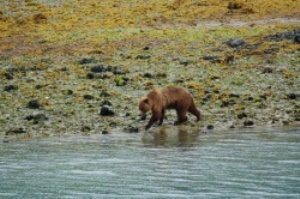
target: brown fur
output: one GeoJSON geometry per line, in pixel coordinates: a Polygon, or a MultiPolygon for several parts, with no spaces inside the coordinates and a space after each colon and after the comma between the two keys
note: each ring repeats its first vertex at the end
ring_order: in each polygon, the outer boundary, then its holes
{"type": "Polygon", "coordinates": [[[166,109],[175,109],[177,113],[178,119],[177,123],[181,123],[187,120],[186,114],[189,112],[196,116],[198,122],[201,118],[201,114],[197,108],[195,104],[194,100],[191,94],[182,87],[174,86],[169,86],[162,89],[154,88],[149,92],[147,96],[142,97],[139,102],[139,109],[142,115],[144,115],[151,110],[152,114],[151,118],[145,128],[147,129],[151,127],[155,122],[159,121],[160,126],[163,122],[164,115],[166,109]]]}

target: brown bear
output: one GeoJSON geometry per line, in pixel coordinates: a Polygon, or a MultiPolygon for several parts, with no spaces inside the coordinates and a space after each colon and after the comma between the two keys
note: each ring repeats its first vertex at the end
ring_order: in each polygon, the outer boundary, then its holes
{"type": "Polygon", "coordinates": [[[186,113],[189,112],[196,116],[198,122],[201,117],[201,113],[197,108],[195,104],[194,100],[192,96],[188,91],[181,87],[177,86],[169,86],[162,89],[154,88],[149,92],[147,96],[142,97],[139,101],[139,109],[143,117],[150,110],[152,111],[152,115],[150,120],[144,129],[149,129],[155,122],[159,121],[160,126],[163,122],[165,111],[167,109],[175,109],[177,113],[178,119],[174,124],[181,123],[187,121],[186,113]]]}

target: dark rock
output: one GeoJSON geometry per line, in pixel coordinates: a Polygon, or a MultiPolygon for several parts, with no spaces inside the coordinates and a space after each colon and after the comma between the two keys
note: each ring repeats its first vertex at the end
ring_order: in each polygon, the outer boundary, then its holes
{"type": "Polygon", "coordinates": [[[101,107],[100,111],[100,115],[103,116],[113,116],[115,113],[111,107],[106,105],[105,105],[101,107]]]}
{"type": "Polygon", "coordinates": [[[214,126],[212,125],[208,125],[207,128],[207,129],[211,130],[214,129],[214,126]]]}
{"type": "Polygon", "coordinates": [[[127,128],[129,133],[138,133],[139,132],[139,128],[132,125],[129,125],[128,128],[127,128]]]}
{"type": "Polygon", "coordinates": [[[297,39],[299,39],[300,33],[300,29],[296,29],[292,31],[281,32],[283,33],[277,33],[273,35],[270,35],[266,36],[266,40],[273,41],[278,41],[276,42],[280,41],[285,40],[283,39],[292,40],[292,38],[295,42],[297,37],[297,39]]]}
{"type": "Polygon", "coordinates": [[[229,98],[239,98],[241,96],[238,94],[234,93],[230,93],[229,96],[229,98]]]}
{"type": "Polygon", "coordinates": [[[247,100],[252,101],[255,99],[251,96],[250,95],[247,99],[247,100]]]}
{"type": "Polygon", "coordinates": [[[264,74],[265,73],[273,73],[274,72],[274,68],[270,66],[265,66],[262,68],[264,74]]]}
{"type": "Polygon", "coordinates": [[[12,80],[13,78],[13,73],[8,72],[6,73],[5,74],[5,78],[8,80],[12,80]]]}
{"type": "Polygon", "coordinates": [[[250,120],[246,120],[245,122],[244,120],[244,125],[245,127],[249,127],[254,125],[254,122],[250,120]]]}
{"type": "Polygon", "coordinates": [[[167,76],[167,74],[165,73],[158,73],[157,72],[156,77],[161,78],[166,78],[167,76]]]}
{"type": "Polygon", "coordinates": [[[88,73],[86,76],[87,79],[94,79],[95,77],[96,76],[92,73],[88,73]]]}
{"type": "Polygon", "coordinates": [[[258,96],[261,98],[259,99],[266,100],[267,98],[267,96],[265,94],[263,95],[258,96]]]}
{"type": "Polygon", "coordinates": [[[79,63],[81,65],[89,64],[95,61],[94,58],[84,58],[80,60],[79,63]]]}
{"type": "Polygon", "coordinates": [[[209,93],[207,94],[206,95],[203,99],[203,103],[207,102],[211,99],[212,95],[209,93]]]}
{"type": "MultiPolygon", "coordinates": [[[[100,96],[101,97],[109,97],[111,95],[106,91],[101,91],[100,96]]],[[[111,105],[111,104],[110,103],[110,105],[111,105]]]]}
{"type": "Polygon", "coordinates": [[[295,93],[290,93],[287,95],[289,99],[294,100],[298,97],[297,96],[295,93]]]}
{"type": "Polygon", "coordinates": [[[234,1],[230,1],[227,6],[228,9],[231,10],[236,10],[242,8],[242,4],[238,2],[234,1]]]}
{"type": "Polygon", "coordinates": [[[91,131],[91,128],[88,126],[83,126],[81,129],[82,132],[87,132],[91,131]]]}
{"type": "Polygon", "coordinates": [[[245,41],[242,39],[236,38],[238,39],[233,38],[231,39],[229,39],[226,43],[227,45],[233,48],[235,48],[241,46],[245,44],[245,41]]]}
{"type": "Polygon", "coordinates": [[[97,65],[99,66],[95,66],[91,67],[91,72],[96,73],[101,73],[105,71],[104,67],[102,66],[104,65],[97,65]]]}
{"type": "Polygon", "coordinates": [[[6,132],[5,135],[10,135],[19,134],[23,134],[27,132],[22,128],[17,128],[15,129],[11,129],[6,132]]]}
{"type": "Polygon", "coordinates": [[[109,125],[111,127],[117,127],[117,123],[113,121],[114,122],[110,122],[109,125]]]}
{"type": "Polygon", "coordinates": [[[83,99],[90,100],[94,99],[95,98],[91,95],[87,94],[83,96],[85,98],[83,99]]]}
{"type": "Polygon", "coordinates": [[[112,72],[114,68],[113,66],[109,65],[107,66],[105,71],[108,72],[112,72]]]}
{"type": "Polygon", "coordinates": [[[220,107],[222,108],[225,107],[236,104],[236,102],[232,99],[228,100],[222,101],[222,103],[220,107]]]}
{"type": "Polygon", "coordinates": [[[147,72],[148,73],[146,73],[142,76],[145,78],[153,78],[153,75],[152,74],[147,72]]]}
{"type": "Polygon", "coordinates": [[[266,49],[263,51],[265,55],[266,54],[274,54],[278,52],[279,52],[280,48],[269,48],[267,49],[266,49]]]}
{"type": "Polygon", "coordinates": [[[139,115],[137,118],[138,121],[142,121],[146,120],[147,115],[145,114],[143,115],[139,115]]]}
{"type": "Polygon", "coordinates": [[[298,36],[295,36],[294,40],[296,43],[300,43],[300,35],[296,35],[298,36]]]}
{"type": "Polygon", "coordinates": [[[104,101],[103,101],[101,105],[104,106],[112,106],[112,103],[110,101],[106,100],[104,101]]]}
{"type": "Polygon", "coordinates": [[[12,85],[8,85],[4,87],[4,91],[10,92],[11,91],[19,89],[18,88],[18,86],[12,85]]]}
{"type": "Polygon", "coordinates": [[[135,59],[138,60],[136,59],[146,60],[151,58],[151,56],[149,55],[138,55],[138,57],[137,55],[135,59]]]}
{"type": "Polygon", "coordinates": [[[246,113],[245,112],[241,112],[243,113],[239,113],[237,116],[239,120],[240,119],[248,117],[246,113]]]}
{"type": "Polygon", "coordinates": [[[106,130],[103,130],[102,133],[104,135],[105,135],[110,133],[106,130]]]}
{"type": "Polygon", "coordinates": [[[44,87],[41,85],[37,85],[34,87],[38,90],[44,87]]]}
{"type": "Polygon", "coordinates": [[[184,66],[188,66],[191,62],[192,64],[192,62],[188,60],[186,61],[180,61],[180,63],[179,64],[184,66]]]}
{"type": "Polygon", "coordinates": [[[74,92],[72,90],[68,89],[67,91],[67,95],[72,95],[74,92]]]}
{"type": "Polygon", "coordinates": [[[29,115],[25,117],[25,120],[29,121],[33,121],[33,124],[37,124],[41,121],[45,121],[49,119],[48,118],[45,114],[40,113],[40,114],[33,115],[29,115]]]}
{"type": "Polygon", "coordinates": [[[234,60],[234,55],[229,55],[225,56],[224,60],[223,58],[224,62],[222,62],[229,65],[233,64],[234,60]]]}
{"type": "Polygon", "coordinates": [[[27,107],[31,109],[39,109],[41,106],[39,102],[37,101],[39,100],[32,100],[28,102],[27,107]]]}
{"type": "Polygon", "coordinates": [[[203,60],[210,61],[212,63],[221,63],[222,61],[218,56],[208,55],[207,56],[203,56],[203,60]]]}

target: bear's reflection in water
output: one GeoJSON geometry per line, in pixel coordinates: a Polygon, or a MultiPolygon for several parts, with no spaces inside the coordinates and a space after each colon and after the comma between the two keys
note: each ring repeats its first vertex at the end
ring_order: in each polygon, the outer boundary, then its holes
{"type": "Polygon", "coordinates": [[[199,130],[194,129],[185,127],[175,126],[172,127],[168,126],[161,126],[163,127],[153,129],[153,130],[146,132],[145,133],[143,137],[143,142],[145,146],[166,147],[191,147],[198,143],[200,135],[201,134],[199,130]]]}

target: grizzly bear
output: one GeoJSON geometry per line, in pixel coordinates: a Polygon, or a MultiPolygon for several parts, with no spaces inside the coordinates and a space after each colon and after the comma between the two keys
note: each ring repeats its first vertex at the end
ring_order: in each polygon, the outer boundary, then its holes
{"type": "Polygon", "coordinates": [[[177,113],[178,119],[175,124],[181,123],[187,121],[187,117],[186,116],[187,112],[193,113],[192,114],[197,117],[197,121],[199,121],[201,117],[201,113],[197,108],[195,104],[194,100],[192,96],[188,91],[181,87],[177,86],[169,86],[162,89],[154,88],[149,92],[147,96],[142,97],[139,101],[139,109],[142,115],[145,116],[147,112],[151,110],[152,114],[151,118],[147,125],[146,125],[145,129],[149,129],[155,122],[159,121],[160,126],[163,122],[165,111],[167,109],[175,109],[177,113]]]}

